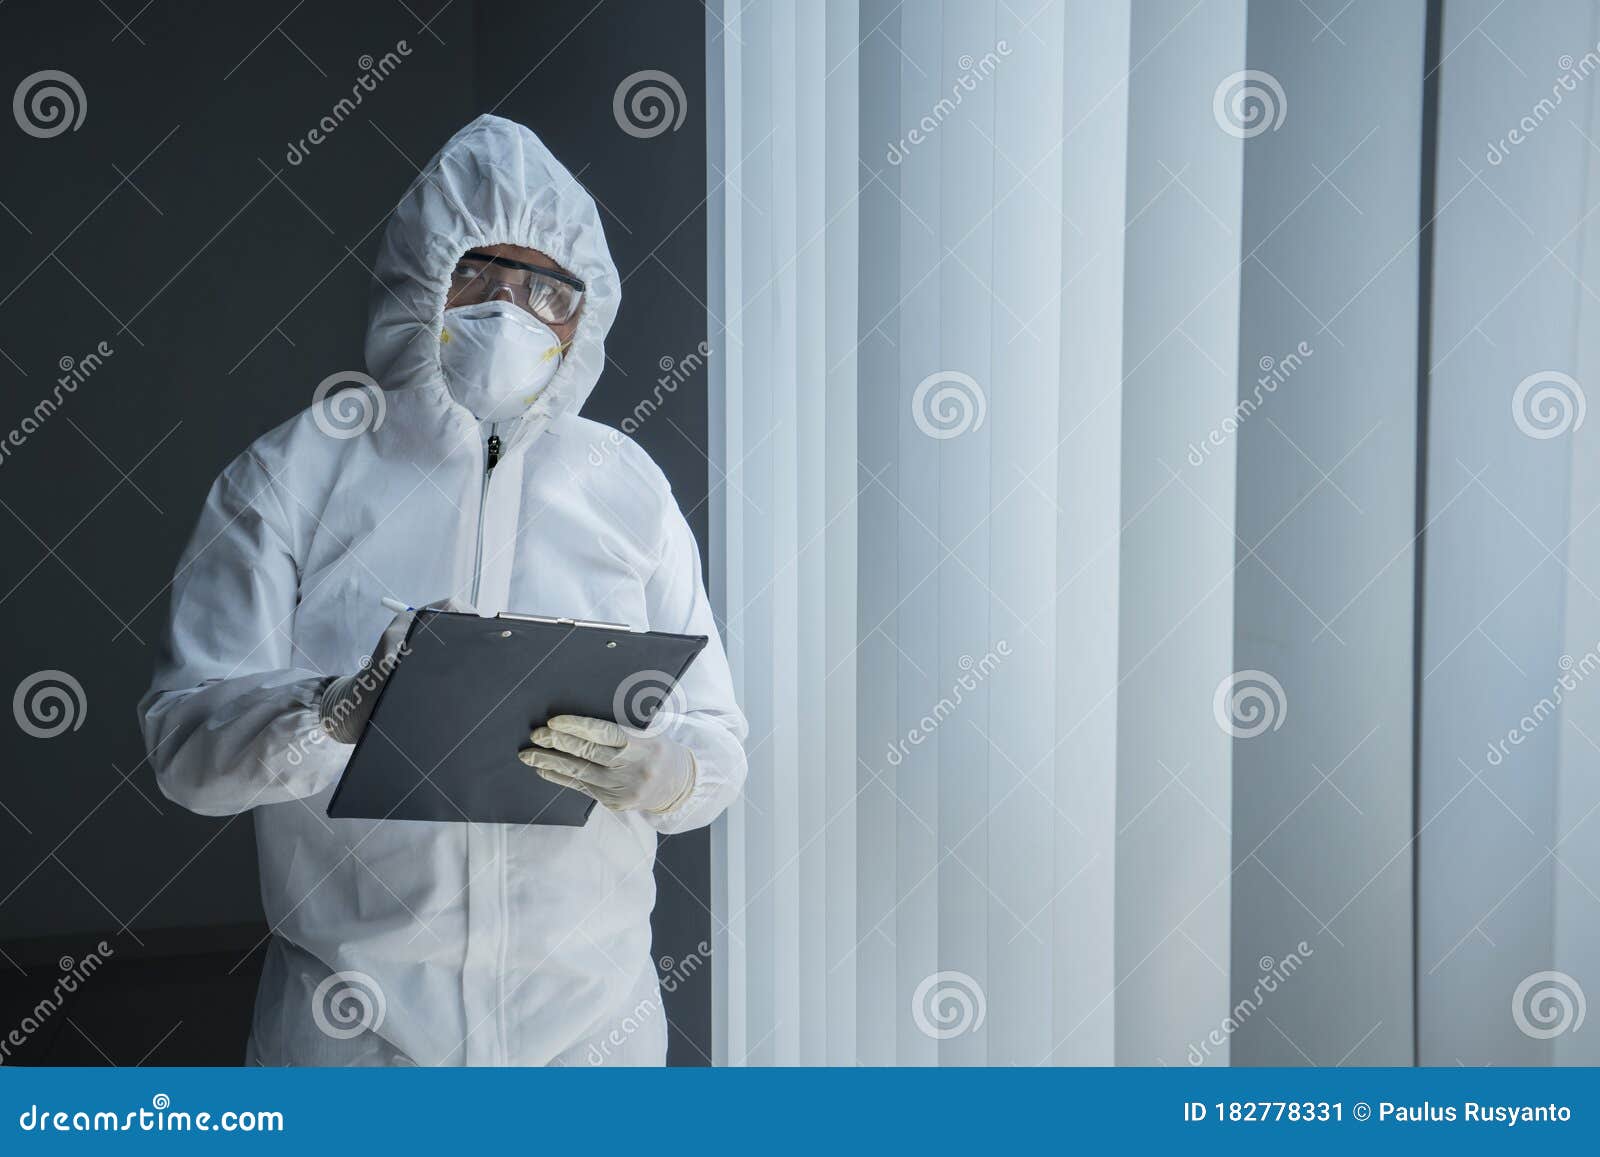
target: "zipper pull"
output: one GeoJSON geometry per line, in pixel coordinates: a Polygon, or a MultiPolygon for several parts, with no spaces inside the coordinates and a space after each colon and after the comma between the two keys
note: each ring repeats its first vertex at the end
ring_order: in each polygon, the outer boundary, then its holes
{"type": "Polygon", "coordinates": [[[486,455],[486,471],[493,471],[500,457],[502,446],[501,440],[497,434],[491,434],[487,441],[486,455]]]}

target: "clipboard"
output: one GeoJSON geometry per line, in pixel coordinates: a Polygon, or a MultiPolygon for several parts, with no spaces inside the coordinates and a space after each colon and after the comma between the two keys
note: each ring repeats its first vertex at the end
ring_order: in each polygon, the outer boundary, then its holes
{"type": "Polygon", "coordinates": [[[503,614],[496,617],[419,609],[408,632],[400,660],[380,690],[373,711],[326,809],[331,818],[581,826],[596,802],[583,793],[551,783],[515,756],[529,745],[529,732],[557,714],[580,714],[646,729],[708,640],[706,636],[634,631],[624,626],[560,618],[503,614]]]}

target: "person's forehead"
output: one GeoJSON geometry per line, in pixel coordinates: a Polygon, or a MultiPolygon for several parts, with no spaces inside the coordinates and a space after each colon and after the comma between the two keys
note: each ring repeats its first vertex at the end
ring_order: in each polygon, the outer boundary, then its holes
{"type": "Polygon", "coordinates": [[[494,244],[475,247],[474,252],[479,252],[549,269],[566,272],[553,258],[541,251],[533,248],[511,244],[494,244]]]}

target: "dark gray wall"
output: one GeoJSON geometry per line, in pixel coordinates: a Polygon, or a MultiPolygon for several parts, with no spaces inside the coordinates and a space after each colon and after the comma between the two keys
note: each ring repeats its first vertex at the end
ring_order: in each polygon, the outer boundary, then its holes
{"type": "MultiPolygon", "coordinates": [[[[359,367],[371,258],[388,209],[434,150],[475,113],[491,110],[533,126],[603,203],[612,251],[626,278],[622,311],[607,350],[612,361],[585,413],[615,423],[656,381],[660,359],[689,354],[705,336],[704,18],[697,2],[493,5],[454,0],[428,29],[435,0],[314,6],[154,4],[123,27],[105,6],[13,1],[0,10],[0,90],[44,68],[69,72],[83,88],[88,112],[79,130],[39,140],[0,120],[0,439],[54,390],[64,358],[80,361],[104,341],[112,352],[39,428],[1,458],[0,689],[7,695],[36,670],[63,669],[82,683],[87,706],[80,728],[49,740],[28,737],[6,717],[0,741],[0,941],[15,957],[112,932],[247,925],[260,918],[251,823],[191,816],[159,796],[144,760],[133,708],[147,684],[174,564],[211,478],[249,441],[303,407],[328,373],[359,367]],[[673,74],[689,104],[682,129],[646,141],[622,133],[612,115],[612,93],[624,76],[649,67],[673,74]],[[351,89],[367,64],[405,40],[412,52],[302,164],[289,165],[285,153],[351,89]]],[[[702,543],[706,532],[705,389],[697,374],[637,434],[666,471],[702,543]]],[[[709,935],[707,838],[700,832],[662,845],[656,953],[678,959],[709,935]]],[[[709,1052],[709,974],[669,996],[675,1063],[700,1063],[709,1052]]],[[[28,986],[19,969],[0,959],[8,984],[28,986]]]]}

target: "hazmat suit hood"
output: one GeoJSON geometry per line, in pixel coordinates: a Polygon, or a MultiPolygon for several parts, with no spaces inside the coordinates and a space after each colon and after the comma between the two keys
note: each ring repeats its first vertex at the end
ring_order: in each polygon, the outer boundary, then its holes
{"type": "Polygon", "coordinates": [[[512,244],[539,249],[586,283],[587,289],[575,333],[553,378],[524,413],[505,440],[508,448],[533,440],[561,415],[578,413],[605,366],[604,341],[620,304],[620,278],[610,255],[595,201],[529,128],[487,113],[475,119],[451,138],[422,171],[393,210],[379,249],[365,347],[368,371],[384,389],[435,391],[443,404],[456,405],[444,384],[440,338],[451,271],[465,251],[493,244],[512,244]]]}

